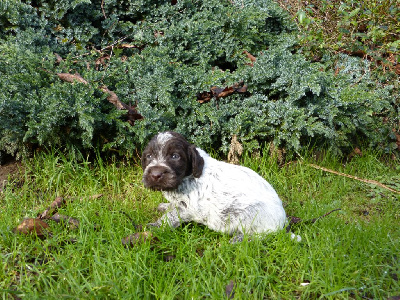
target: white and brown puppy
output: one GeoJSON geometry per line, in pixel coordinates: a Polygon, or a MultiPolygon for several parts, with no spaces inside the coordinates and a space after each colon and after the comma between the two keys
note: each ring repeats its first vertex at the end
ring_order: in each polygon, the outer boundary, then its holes
{"type": "Polygon", "coordinates": [[[167,212],[158,221],[148,225],[159,226],[165,222],[174,228],[185,222],[193,221],[203,224],[216,231],[230,234],[234,236],[231,242],[242,241],[244,233],[249,234],[274,232],[283,228],[286,223],[286,215],[281,201],[273,187],[257,173],[248,168],[230,164],[213,159],[205,152],[186,141],[182,135],[174,132],[163,132],[153,137],[144,151],[141,159],[142,167],[144,171],[143,180],[145,187],[162,191],[163,195],[169,202],[160,204],[159,209],[167,212]]]}

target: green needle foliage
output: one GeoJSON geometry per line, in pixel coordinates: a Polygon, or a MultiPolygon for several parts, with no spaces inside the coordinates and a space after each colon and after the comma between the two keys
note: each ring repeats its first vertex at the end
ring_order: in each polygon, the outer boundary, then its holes
{"type": "Polygon", "coordinates": [[[379,146],[390,152],[397,148],[393,128],[398,119],[398,101],[391,93],[393,86],[380,87],[370,79],[368,66],[347,56],[343,57],[343,71],[337,74],[327,71],[325,64],[309,62],[298,50],[296,25],[285,10],[273,1],[224,1],[216,0],[194,1],[110,1],[26,1],[1,1],[0,8],[0,152],[19,156],[40,147],[91,149],[99,147],[104,151],[117,150],[124,154],[132,153],[139,148],[157,131],[176,130],[187,136],[197,145],[226,153],[233,134],[250,150],[268,142],[297,152],[303,146],[329,147],[338,154],[352,149],[361,142],[373,148],[379,146]],[[213,97],[209,102],[199,103],[199,95],[215,86],[225,88],[241,82],[247,86],[247,92],[233,94],[227,97],[213,97]],[[107,100],[110,94],[104,92],[104,87],[115,93],[119,100],[136,108],[142,119],[128,124],[125,110],[119,110],[107,100]],[[79,74],[84,81],[72,83],[60,80],[59,73],[79,74]],[[251,61],[247,53],[253,55],[257,61],[251,61]]]}

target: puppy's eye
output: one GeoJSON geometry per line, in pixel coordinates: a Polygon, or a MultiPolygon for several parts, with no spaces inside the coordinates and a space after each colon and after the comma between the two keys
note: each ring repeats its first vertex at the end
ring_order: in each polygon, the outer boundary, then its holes
{"type": "Polygon", "coordinates": [[[146,159],[151,159],[154,157],[150,154],[147,154],[146,157],[146,159]]]}
{"type": "Polygon", "coordinates": [[[179,154],[173,153],[175,154],[172,154],[171,158],[175,160],[181,159],[180,158],[179,154]]]}

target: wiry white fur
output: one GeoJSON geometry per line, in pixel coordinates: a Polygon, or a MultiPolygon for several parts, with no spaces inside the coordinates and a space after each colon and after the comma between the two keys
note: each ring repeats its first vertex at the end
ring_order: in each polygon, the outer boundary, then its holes
{"type": "Polygon", "coordinates": [[[286,222],[286,215],[281,201],[276,192],[270,184],[254,171],[248,168],[219,161],[214,159],[201,149],[196,149],[204,160],[204,168],[200,177],[187,176],[176,190],[162,192],[164,196],[171,204],[161,204],[160,209],[169,211],[162,218],[152,225],[158,226],[165,221],[175,228],[182,222],[194,221],[203,224],[216,231],[240,236],[244,233],[248,234],[272,232],[282,229],[286,222]]]}
{"type": "Polygon", "coordinates": [[[172,137],[173,139],[173,135],[171,133],[167,132],[162,132],[157,135],[157,140],[158,144],[163,145],[165,145],[167,141],[171,139],[172,137]]]}
{"type": "Polygon", "coordinates": [[[173,138],[173,135],[168,132],[162,132],[164,133],[159,133],[157,136],[157,143],[162,146],[160,150],[157,154],[157,158],[156,156],[149,165],[148,164],[145,170],[144,169],[144,174],[147,174],[148,171],[151,167],[156,166],[163,166],[167,168],[171,168],[165,163],[167,158],[163,157],[162,150],[164,147],[167,141],[173,138]]]}

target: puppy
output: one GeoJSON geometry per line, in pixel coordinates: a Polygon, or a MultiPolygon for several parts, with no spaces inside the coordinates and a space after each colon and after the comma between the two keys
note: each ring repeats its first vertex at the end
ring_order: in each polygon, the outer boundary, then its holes
{"type": "Polygon", "coordinates": [[[153,137],[145,149],[141,159],[144,187],[156,190],[160,190],[169,203],[160,203],[159,210],[165,211],[164,215],[154,223],[148,225],[160,227],[164,222],[175,228],[183,222],[193,221],[205,225],[213,230],[233,236],[231,243],[240,242],[245,234],[252,234],[273,232],[282,229],[286,223],[286,215],[281,201],[273,187],[257,173],[248,168],[230,164],[213,159],[204,151],[187,142],[183,136],[174,132],[162,132],[153,137]]]}

